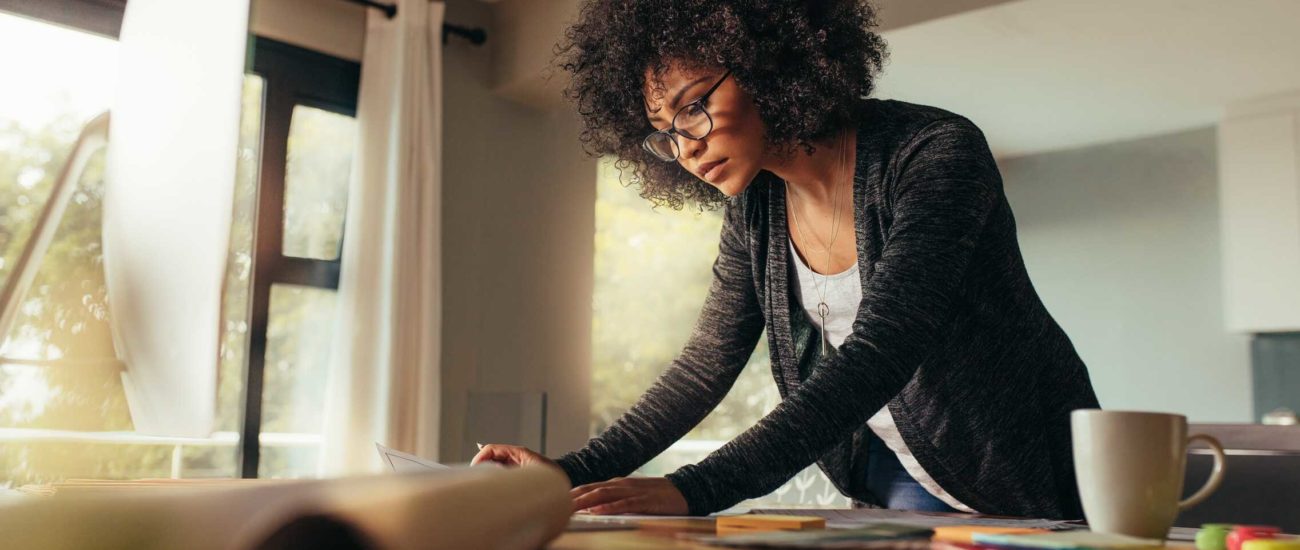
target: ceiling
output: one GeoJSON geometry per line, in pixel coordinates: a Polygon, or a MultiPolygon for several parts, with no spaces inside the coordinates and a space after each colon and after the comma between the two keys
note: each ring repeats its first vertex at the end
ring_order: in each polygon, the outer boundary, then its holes
{"type": "Polygon", "coordinates": [[[1016,0],[882,31],[891,48],[891,60],[880,81],[877,96],[937,106],[968,116],[984,130],[997,157],[1010,157],[1154,135],[1215,124],[1229,105],[1300,91],[1300,1],[1292,0],[1016,0]]]}
{"type": "MultiPolygon", "coordinates": [[[[890,44],[891,60],[879,82],[877,96],[937,106],[969,117],[984,130],[996,155],[1004,158],[1131,139],[1213,125],[1230,105],[1300,90],[1300,0],[875,0],[880,12],[881,33],[890,44]]],[[[552,46],[576,11],[578,0],[504,0],[494,5],[494,89],[504,96],[543,108],[562,108],[563,75],[546,72],[552,46]]]]}

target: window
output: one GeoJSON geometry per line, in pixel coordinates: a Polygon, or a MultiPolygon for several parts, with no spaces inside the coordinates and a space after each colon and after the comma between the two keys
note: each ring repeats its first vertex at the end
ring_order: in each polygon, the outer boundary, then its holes
{"type": "Polygon", "coordinates": [[[0,13],[0,73],[20,78],[0,87],[0,175],[0,284],[6,279],[34,224],[54,181],[83,125],[91,118],[107,109],[112,97],[116,69],[117,43],[112,40],[0,13]],[[39,51],[42,55],[25,55],[21,52],[39,51]]]}
{"type": "MultiPolygon", "coordinates": [[[[326,347],[332,328],[353,136],[359,65],[268,40],[253,40],[255,66],[245,80],[221,345],[216,426],[208,438],[157,438],[134,433],[119,375],[123,367],[115,358],[109,323],[112,313],[103,279],[100,218],[103,191],[101,157],[83,175],[9,334],[0,335],[0,488],[74,478],[213,477],[293,477],[314,475],[318,456],[326,347]]],[[[33,20],[0,14],[0,72],[25,76],[21,86],[0,87],[0,285],[9,276],[82,125],[111,104],[116,73],[116,41],[33,20]],[[41,56],[17,55],[40,50],[41,56]]]]}
{"type": "MultiPolygon", "coordinates": [[[[355,112],[360,75],[358,64],[260,37],[255,40],[254,72],[264,81],[260,173],[256,195],[256,233],[248,253],[249,277],[247,360],[247,380],[243,402],[240,473],[245,477],[297,477],[314,475],[317,467],[329,344],[334,326],[334,301],[339,278],[340,256],[352,155],[356,132],[355,112]],[[264,436],[273,432],[290,436],[296,445],[272,443],[264,436]]],[[[234,356],[241,348],[231,347],[234,356]]]]}
{"type": "Polygon", "coordinates": [[[294,105],[288,140],[288,155],[285,178],[284,233],[282,252],[284,256],[326,260],[339,260],[353,147],[357,124],[353,117],[303,105],[294,105]]]}
{"type": "MultiPolygon", "coordinates": [[[[131,428],[111,339],[100,243],[100,207],[103,194],[102,150],[81,178],[41,265],[9,333],[0,335],[0,468],[5,474],[0,483],[20,484],[69,477],[167,476],[172,449],[165,445],[122,445],[67,441],[71,432],[121,433],[131,428]]],[[[0,73],[22,76],[21,85],[0,87],[0,283],[7,281],[83,125],[109,106],[115,86],[117,45],[114,40],[0,13],[0,73]],[[39,57],[19,53],[41,51],[39,57]]],[[[181,457],[178,462],[209,462],[197,451],[181,457]]]]}
{"type": "MultiPolygon", "coordinates": [[[[721,211],[699,212],[687,210],[654,209],[632,189],[623,187],[611,161],[600,162],[597,188],[593,317],[592,434],[599,434],[629,408],[678,354],[688,338],[711,283],[711,265],[716,257],[722,222],[721,211]]],[[[780,401],[771,375],[769,353],[764,337],[728,395],[708,418],[681,440],[640,469],[636,475],[662,476],[686,464],[697,462],[754,424],[780,401]]],[[[832,488],[815,466],[806,470],[761,502],[847,505],[847,501],[832,488]]]]}

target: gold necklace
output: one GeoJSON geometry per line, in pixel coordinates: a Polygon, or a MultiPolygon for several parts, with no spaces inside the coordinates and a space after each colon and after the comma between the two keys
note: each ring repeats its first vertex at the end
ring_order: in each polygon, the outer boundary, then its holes
{"type": "MultiPolygon", "coordinates": [[[[832,248],[837,238],[841,224],[841,194],[840,190],[847,154],[847,133],[841,134],[840,161],[840,179],[834,183],[832,202],[833,207],[831,236],[829,244],[824,244],[819,239],[817,244],[823,244],[826,259],[823,271],[821,285],[817,285],[817,277],[818,273],[810,268],[813,273],[814,288],[818,294],[819,301],[817,311],[821,321],[820,326],[821,353],[824,357],[828,352],[828,341],[826,337],[826,319],[830,312],[829,306],[826,302],[826,294],[832,255],[832,248]]],[[[794,207],[793,200],[796,195],[790,190],[789,183],[785,181],[787,193],[791,200],[791,218],[799,235],[808,244],[812,244],[798,220],[798,213],[794,207]]]]}

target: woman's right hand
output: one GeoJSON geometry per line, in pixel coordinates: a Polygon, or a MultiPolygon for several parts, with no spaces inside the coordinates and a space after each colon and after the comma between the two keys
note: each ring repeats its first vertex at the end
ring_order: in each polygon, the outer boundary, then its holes
{"type": "Polygon", "coordinates": [[[491,444],[483,446],[472,460],[470,465],[475,465],[487,461],[495,462],[507,466],[520,466],[532,464],[543,464],[558,468],[560,467],[552,460],[525,447],[509,445],[491,444]]]}

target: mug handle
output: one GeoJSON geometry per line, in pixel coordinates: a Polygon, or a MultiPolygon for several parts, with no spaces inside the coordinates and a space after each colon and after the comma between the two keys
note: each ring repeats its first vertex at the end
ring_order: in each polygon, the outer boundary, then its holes
{"type": "Polygon", "coordinates": [[[1213,437],[1205,434],[1194,434],[1187,439],[1188,446],[1193,441],[1200,440],[1209,445],[1214,455],[1214,464],[1208,480],[1199,490],[1186,499],[1179,502],[1179,512],[1185,510],[1202,502],[1218,489],[1221,484],[1225,468],[1226,457],[1223,449],[1219,441],[1213,437]]]}

